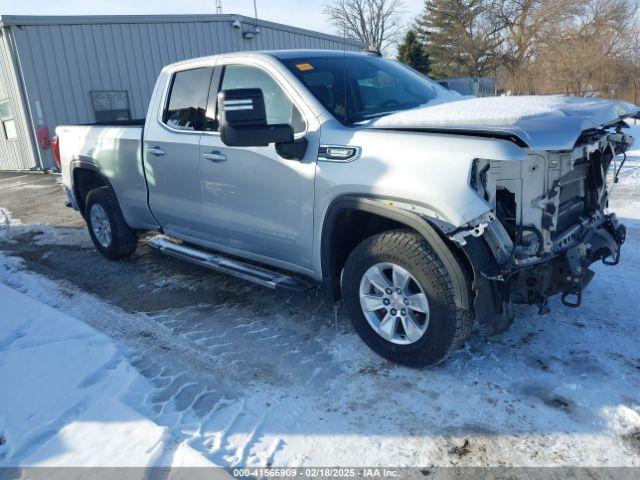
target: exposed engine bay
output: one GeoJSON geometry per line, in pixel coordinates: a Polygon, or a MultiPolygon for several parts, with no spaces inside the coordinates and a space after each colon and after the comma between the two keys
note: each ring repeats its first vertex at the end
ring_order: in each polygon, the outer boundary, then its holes
{"type": "MultiPolygon", "coordinates": [[[[538,305],[541,314],[548,312],[547,299],[552,295],[561,294],[562,304],[571,307],[578,307],[582,300],[582,292],[594,275],[588,266],[599,260],[609,265],[618,264],[620,257],[620,247],[624,243],[626,230],[613,213],[607,213],[609,193],[623,161],[616,158],[626,152],[633,143],[633,138],[622,132],[623,123],[609,128],[585,131],[571,151],[527,151],[529,159],[521,162],[496,161],[480,159],[475,161],[470,178],[471,185],[492,208],[492,213],[459,230],[449,237],[459,243],[477,267],[476,296],[492,291],[496,313],[503,313],[505,306],[511,303],[538,305]],[[480,248],[480,236],[486,245],[480,248]]],[[[491,309],[476,304],[477,309],[491,309]]]]}

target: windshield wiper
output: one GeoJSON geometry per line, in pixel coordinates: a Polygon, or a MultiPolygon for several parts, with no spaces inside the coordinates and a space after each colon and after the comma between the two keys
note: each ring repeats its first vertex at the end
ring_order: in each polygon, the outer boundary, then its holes
{"type": "Polygon", "coordinates": [[[389,111],[385,112],[381,112],[373,114],[363,115],[365,116],[360,117],[360,119],[352,122],[350,123],[356,124],[361,123],[365,121],[384,116],[401,111],[403,109],[389,111]]]}
{"type": "Polygon", "coordinates": [[[390,111],[375,113],[362,116],[359,120],[351,122],[349,123],[356,124],[363,123],[365,121],[384,116],[402,111],[410,110],[418,108],[425,107],[430,105],[433,99],[427,102],[417,105],[413,107],[402,108],[390,111]]]}

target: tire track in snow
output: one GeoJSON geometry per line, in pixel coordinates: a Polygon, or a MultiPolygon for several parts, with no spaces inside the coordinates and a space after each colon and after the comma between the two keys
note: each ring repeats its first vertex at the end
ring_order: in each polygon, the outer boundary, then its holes
{"type": "Polygon", "coordinates": [[[202,425],[200,434],[203,438],[202,445],[207,448],[207,457],[216,464],[235,467],[248,465],[248,459],[252,460],[251,464],[261,465],[265,459],[271,456],[275,452],[269,451],[266,456],[259,453],[255,448],[261,440],[262,428],[267,418],[267,408],[257,412],[248,406],[248,401],[243,398],[234,403],[230,402],[215,411],[202,425]]]}

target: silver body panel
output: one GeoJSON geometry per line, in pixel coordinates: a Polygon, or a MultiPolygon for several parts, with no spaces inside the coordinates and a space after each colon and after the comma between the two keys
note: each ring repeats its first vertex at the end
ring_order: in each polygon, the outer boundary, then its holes
{"type": "Polygon", "coordinates": [[[56,128],[56,133],[63,142],[60,147],[62,161],[62,176],[65,187],[72,189],[72,170],[80,165],[91,166],[99,170],[111,185],[115,192],[125,219],[133,228],[154,229],[158,227],[147,206],[147,189],[144,168],[141,156],[142,127],[63,126],[56,128]]]}
{"type": "MultiPolygon", "coordinates": [[[[98,168],[113,186],[128,224],[133,228],[159,230],[183,240],[321,279],[321,238],[326,215],[335,200],[346,195],[376,199],[431,219],[446,233],[455,231],[475,220],[491,214],[493,208],[470,184],[470,171],[476,158],[501,163],[515,175],[514,182],[519,183],[526,177],[525,189],[542,193],[546,187],[543,167],[528,175],[524,169],[546,158],[511,141],[460,134],[349,127],[340,124],[277,59],[267,53],[244,53],[208,57],[166,66],[159,76],[149,108],[142,142],[140,128],[100,127],[59,127],[64,185],[72,189],[72,170],[77,159],[89,162],[98,168]],[[303,115],[308,128],[302,134],[310,144],[302,161],[282,159],[272,146],[253,148],[226,147],[218,134],[176,131],[161,123],[161,113],[172,72],[183,69],[227,63],[254,65],[266,70],[281,86],[303,115]],[[339,162],[317,158],[320,144],[356,147],[360,156],[353,161],[339,162]],[[163,149],[164,155],[157,157],[148,152],[157,148],[163,149]]],[[[549,130],[549,145],[561,146],[556,132],[549,130]]],[[[576,142],[566,130],[564,142],[576,142]]],[[[569,121],[568,129],[578,128],[569,121]]]]}
{"type": "Polygon", "coordinates": [[[161,112],[165,104],[170,82],[170,73],[163,70],[156,84],[147,116],[143,141],[141,146],[147,180],[149,207],[160,226],[167,231],[199,238],[204,238],[204,227],[202,219],[202,200],[199,155],[200,141],[202,134],[198,132],[182,131],[171,129],[161,121],[161,112]],[[159,151],[159,155],[152,152],[159,151]]]}
{"type": "Polygon", "coordinates": [[[308,146],[305,156],[302,160],[287,160],[279,156],[273,144],[266,147],[253,147],[241,148],[225,146],[217,132],[207,132],[202,135],[200,147],[200,163],[203,217],[206,224],[206,236],[208,241],[234,250],[251,254],[254,258],[275,260],[282,266],[298,268],[310,273],[314,270],[313,259],[314,192],[316,161],[320,135],[320,124],[313,111],[292,85],[293,77],[272,60],[250,55],[236,55],[219,58],[218,65],[238,64],[256,67],[268,73],[278,84],[302,114],[306,124],[306,130],[296,136],[306,138],[308,146]]]}

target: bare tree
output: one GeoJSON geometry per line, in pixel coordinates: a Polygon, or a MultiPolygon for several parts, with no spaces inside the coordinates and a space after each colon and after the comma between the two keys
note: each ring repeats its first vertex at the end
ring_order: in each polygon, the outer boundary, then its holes
{"type": "Polygon", "coordinates": [[[624,98],[637,100],[635,88],[637,74],[638,56],[637,14],[639,5],[638,0],[583,0],[579,10],[570,22],[563,25],[561,30],[547,40],[548,45],[532,62],[533,67],[539,75],[538,90],[544,93],[562,93],[586,96],[598,96],[624,98]]]}
{"type": "MultiPolygon", "coordinates": [[[[497,76],[501,88],[514,94],[537,94],[556,93],[623,98],[638,103],[640,98],[640,0],[425,0],[424,12],[414,21],[415,35],[405,38],[403,57],[425,53],[429,56],[432,72],[437,77],[464,75],[497,76]],[[424,53],[419,47],[416,42],[424,44],[424,53]]],[[[330,0],[324,10],[341,34],[361,40],[372,48],[383,51],[401,31],[400,18],[401,0],[330,0]]]]}
{"type": "Polygon", "coordinates": [[[633,29],[634,49],[632,55],[632,62],[629,71],[632,79],[630,83],[630,87],[631,91],[628,98],[632,100],[634,104],[639,105],[640,103],[640,22],[637,22],[633,29]]]}
{"type": "Polygon", "coordinates": [[[531,68],[534,60],[565,25],[570,22],[584,0],[494,0],[492,5],[495,18],[504,26],[505,39],[502,64],[505,76],[502,82],[508,90],[516,94],[529,93],[536,93],[537,73],[531,68]]]}
{"type": "Polygon", "coordinates": [[[382,53],[395,39],[400,32],[400,15],[403,5],[402,0],[333,0],[325,6],[324,12],[329,18],[331,23],[338,29],[340,34],[363,41],[369,47],[382,53]]]}

